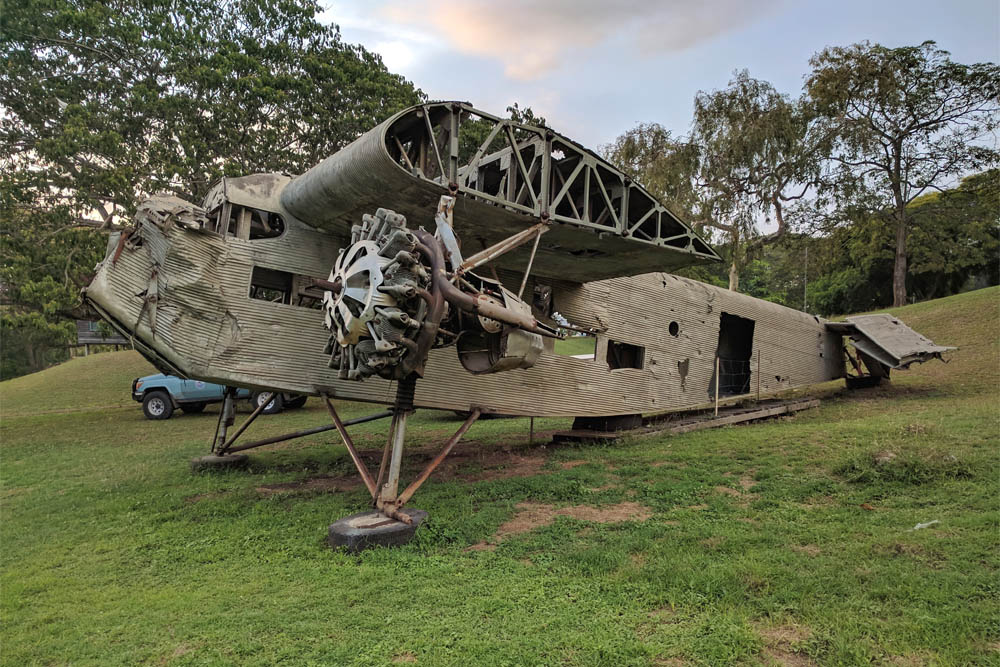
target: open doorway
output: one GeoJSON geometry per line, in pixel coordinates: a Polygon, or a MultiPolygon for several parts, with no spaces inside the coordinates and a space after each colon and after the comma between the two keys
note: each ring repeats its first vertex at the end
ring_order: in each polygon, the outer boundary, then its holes
{"type": "Polygon", "coordinates": [[[754,320],[722,312],[720,318],[720,326],[717,353],[719,359],[718,370],[718,378],[714,376],[709,395],[714,395],[717,382],[720,396],[731,396],[749,393],[751,380],[751,359],[753,347],[754,320]]]}

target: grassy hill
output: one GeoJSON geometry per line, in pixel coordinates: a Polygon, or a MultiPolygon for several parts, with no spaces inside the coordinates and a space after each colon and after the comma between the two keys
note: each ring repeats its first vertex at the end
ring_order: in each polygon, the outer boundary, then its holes
{"type": "MultiPolygon", "coordinates": [[[[128,396],[130,379],[153,371],[136,353],[96,354],[0,384],[0,663],[5,664],[461,664],[1000,664],[999,541],[1000,287],[891,311],[937,343],[958,346],[947,364],[933,362],[894,375],[891,386],[848,393],[836,382],[815,389],[825,399],[821,408],[777,421],[601,447],[530,446],[527,419],[494,420],[473,426],[471,440],[418,494],[413,504],[432,513],[413,544],[351,556],[330,551],[323,543],[327,524],[366,505],[345,453],[329,432],[256,452],[248,472],[191,476],[186,460],[206,451],[218,411],[149,423],[128,396]]],[[[416,460],[435,449],[458,424],[448,413],[417,412],[412,430],[416,460]]],[[[257,422],[251,434],[261,437],[325,422],[325,409],[314,399],[306,408],[257,422]]],[[[367,457],[378,457],[385,424],[354,427],[367,457]]],[[[566,421],[536,419],[536,431],[552,430],[566,421]]],[[[348,403],[344,413],[362,415],[373,408],[348,403]]]]}

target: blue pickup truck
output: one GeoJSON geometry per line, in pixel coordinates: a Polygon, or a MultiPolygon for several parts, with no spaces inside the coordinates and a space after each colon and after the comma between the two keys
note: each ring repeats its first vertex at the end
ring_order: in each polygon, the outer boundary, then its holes
{"type": "MultiPolygon", "coordinates": [[[[198,380],[186,380],[173,376],[162,374],[156,374],[133,380],[131,393],[133,400],[141,403],[145,417],[156,420],[169,419],[177,406],[186,413],[201,413],[209,403],[223,402],[224,386],[198,380]]],[[[298,408],[305,404],[307,397],[280,393],[271,398],[263,412],[265,414],[275,414],[286,408],[298,408]]],[[[236,398],[241,399],[249,399],[254,407],[262,403],[268,392],[255,392],[245,389],[238,389],[236,398]]]]}

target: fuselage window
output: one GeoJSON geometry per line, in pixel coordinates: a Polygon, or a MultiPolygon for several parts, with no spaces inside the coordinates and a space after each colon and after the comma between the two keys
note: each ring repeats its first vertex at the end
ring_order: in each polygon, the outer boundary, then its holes
{"type": "Polygon", "coordinates": [[[640,346],[609,340],[607,346],[607,352],[606,359],[610,370],[626,368],[642,369],[644,364],[645,348],[640,346]]]}
{"type": "Polygon", "coordinates": [[[294,276],[290,273],[255,266],[252,273],[249,296],[251,298],[275,303],[290,304],[294,276]]]}
{"type": "Polygon", "coordinates": [[[250,285],[249,298],[311,309],[321,309],[324,296],[324,289],[315,286],[313,277],[300,275],[278,270],[254,266],[250,285]]]}
{"type": "MultiPolygon", "coordinates": [[[[283,218],[276,213],[250,207],[235,205],[229,205],[216,210],[221,212],[214,218],[220,220],[228,208],[229,214],[224,226],[217,229],[218,233],[224,233],[228,236],[245,240],[253,240],[274,238],[282,235],[285,230],[285,224],[283,218]]],[[[211,228],[210,221],[210,231],[216,231],[211,228]]]]}
{"type": "Polygon", "coordinates": [[[283,219],[279,214],[257,209],[249,209],[251,215],[250,219],[249,236],[249,240],[265,239],[278,237],[284,232],[285,226],[283,219]]]}

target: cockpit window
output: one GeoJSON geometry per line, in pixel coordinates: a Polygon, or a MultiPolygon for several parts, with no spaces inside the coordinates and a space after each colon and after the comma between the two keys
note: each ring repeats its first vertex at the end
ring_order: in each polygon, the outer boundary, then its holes
{"type": "Polygon", "coordinates": [[[222,234],[222,221],[224,213],[224,206],[220,204],[208,214],[208,221],[204,228],[207,231],[218,234],[222,234]]]}
{"type": "Polygon", "coordinates": [[[218,234],[245,240],[253,240],[275,238],[281,236],[285,230],[285,223],[281,215],[277,213],[255,208],[226,203],[218,206],[208,214],[209,220],[204,229],[218,234]]]}
{"type": "Polygon", "coordinates": [[[276,213],[255,209],[248,209],[250,212],[249,240],[272,238],[280,236],[284,231],[284,222],[281,216],[276,213]]]}

